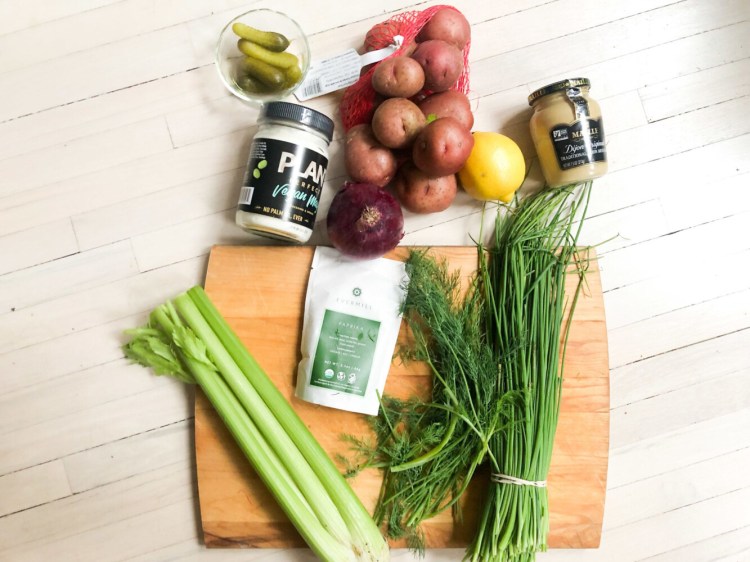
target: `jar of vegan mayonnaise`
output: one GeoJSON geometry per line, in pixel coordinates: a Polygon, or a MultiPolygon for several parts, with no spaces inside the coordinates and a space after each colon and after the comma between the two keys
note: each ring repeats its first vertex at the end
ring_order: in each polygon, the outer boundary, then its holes
{"type": "Polygon", "coordinates": [[[587,78],[575,78],[561,81],[548,85],[533,92],[527,99],[534,110],[530,124],[531,136],[535,146],[546,182],[551,188],[594,179],[605,174],[607,170],[607,161],[602,116],[598,103],[589,96],[590,82],[587,78]]]}
{"type": "Polygon", "coordinates": [[[259,128],[253,140],[236,213],[236,224],[246,230],[262,236],[301,243],[306,242],[312,234],[328,162],[328,146],[332,138],[334,125],[332,120],[324,114],[303,106],[286,102],[270,102],[263,106],[259,119],[259,128]]]}

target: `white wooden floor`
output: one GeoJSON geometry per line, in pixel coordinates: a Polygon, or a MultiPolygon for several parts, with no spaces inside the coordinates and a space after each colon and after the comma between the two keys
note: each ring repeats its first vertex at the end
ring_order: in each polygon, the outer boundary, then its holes
{"type": "MultiPolygon", "coordinates": [[[[216,243],[260,244],[233,225],[233,210],[256,114],[224,91],[212,65],[212,46],[223,23],[252,6],[271,6],[294,15],[309,34],[317,58],[360,43],[367,29],[386,15],[409,7],[409,1],[339,2],[204,0],[0,0],[0,561],[311,560],[301,551],[206,551],[200,542],[192,445],[192,394],[179,384],[156,378],[120,358],[121,330],[141,323],[152,307],[203,279],[209,247],[216,243]]],[[[540,561],[750,561],[750,0],[524,0],[456,2],[472,23],[471,82],[478,130],[502,131],[516,139],[531,157],[526,96],[534,88],[563,77],[588,76],[604,111],[611,172],[597,183],[586,242],[612,240],[600,246],[609,334],[612,391],[611,456],[603,543],[596,551],[555,551],[539,557],[540,561]]],[[[478,229],[478,206],[462,195],[451,209],[437,216],[408,216],[405,244],[466,244],[478,229]]],[[[320,220],[344,176],[338,130],[320,220]]],[[[461,552],[430,551],[427,561],[459,561],[461,552]]],[[[330,95],[309,103],[333,115],[338,97],[330,95]]],[[[412,560],[409,552],[397,551],[395,560],[412,560]]]]}

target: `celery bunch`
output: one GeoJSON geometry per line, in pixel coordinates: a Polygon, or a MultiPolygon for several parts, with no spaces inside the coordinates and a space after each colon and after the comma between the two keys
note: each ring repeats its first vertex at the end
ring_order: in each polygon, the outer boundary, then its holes
{"type": "Polygon", "coordinates": [[[369,514],[331,460],[287,401],[242,344],[200,287],[195,287],[153,310],[147,326],[128,331],[132,339],[124,348],[126,356],[137,363],[150,367],[159,375],[168,375],[187,383],[197,383],[215,408],[255,470],[309,546],[321,560],[333,562],[361,561],[382,562],[389,560],[388,546],[369,514]]]}

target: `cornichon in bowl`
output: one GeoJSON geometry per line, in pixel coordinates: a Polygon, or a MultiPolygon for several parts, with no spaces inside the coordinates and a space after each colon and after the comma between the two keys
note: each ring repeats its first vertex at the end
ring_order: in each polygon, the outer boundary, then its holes
{"type": "MultiPolygon", "coordinates": [[[[258,82],[261,84],[254,84],[249,91],[259,93],[265,91],[278,91],[285,88],[287,82],[285,74],[282,69],[273,66],[263,61],[250,57],[245,57],[242,63],[242,68],[246,76],[255,79],[253,82],[258,82]],[[265,90],[259,86],[261,85],[266,86],[265,90]]],[[[252,85],[252,82],[247,83],[252,85]]]]}
{"type": "Polygon", "coordinates": [[[232,29],[235,34],[240,37],[274,52],[284,52],[291,42],[282,34],[270,31],[262,31],[242,23],[238,22],[232,25],[232,29]]]}
{"type": "Polygon", "coordinates": [[[299,59],[294,54],[286,52],[277,52],[271,51],[257,44],[241,38],[238,42],[238,48],[245,55],[259,60],[278,68],[289,68],[299,63],[299,59]]]}
{"type": "Polygon", "coordinates": [[[245,57],[240,64],[239,75],[237,82],[238,86],[244,90],[253,93],[271,93],[288,89],[300,82],[302,72],[298,64],[286,69],[280,69],[252,57],[245,57]]]}
{"type": "Polygon", "coordinates": [[[243,90],[250,93],[262,94],[278,92],[290,89],[300,82],[302,75],[299,58],[295,55],[284,50],[290,45],[288,38],[277,32],[260,30],[238,22],[232,25],[232,30],[239,38],[237,45],[239,51],[245,56],[238,62],[236,83],[243,90]]]}
{"type": "Polygon", "coordinates": [[[302,75],[302,71],[299,65],[296,64],[285,69],[284,68],[284,72],[286,79],[285,87],[291,87],[297,84],[301,79],[302,75]]]}

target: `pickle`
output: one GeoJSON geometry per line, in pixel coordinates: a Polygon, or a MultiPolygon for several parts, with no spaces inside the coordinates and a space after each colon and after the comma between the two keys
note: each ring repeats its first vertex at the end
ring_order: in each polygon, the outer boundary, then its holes
{"type": "Polygon", "coordinates": [[[242,66],[249,77],[256,79],[270,89],[270,91],[278,91],[285,88],[286,76],[282,70],[263,61],[252,57],[247,57],[242,61],[242,66]]]}
{"type": "Polygon", "coordinates": [[[257,44],[241,38],[238,42],[238,47],[241,52],[247,56],[263,62],[280,69],[286,69],[300,63],[298,59],[294,54],[286,52],[273,52],[257,44]]]}
{"type": "Polygon", "coordinates": [[[237,78],[236,82],[240,89],[248,93],[261,94],[272,93],[271,88],[249,74],[242,74],[237,78]]]}
{"type": "Polygon", "coordinates": [[[296,64],[284,70],[285,78],[285,89],[291,88],[296,85],[300,82],[302,76],[302,72],[300,66],[296,64]]]}
{"type": "Polygon", "coordinates": [[[279,33],[270,31],[262,31],[242,23],[237,22],[232,25],[233,32],[241,38],[252,42],[274,52],[282,52],[289,46],[290,42],[285,36],[279,33]]]}

